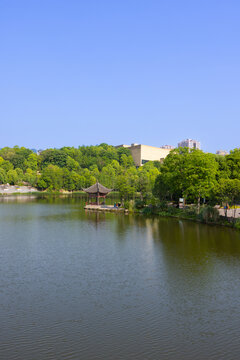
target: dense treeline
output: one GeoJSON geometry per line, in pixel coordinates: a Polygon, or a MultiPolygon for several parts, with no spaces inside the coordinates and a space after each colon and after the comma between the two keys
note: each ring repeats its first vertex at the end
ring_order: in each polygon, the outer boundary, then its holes
{"type": "Polygon", "coordinates": [[[179,198],[184,198],[187,203],[207,203],[211,205],[223,203],[233,205],[240,201],[240,149],[232,150],[229,155],[224,156],[205,153],[200,150],[192,150],[190,151],[186,148],[175,149],[169,154],[160,167],[160,173],[157,177],[153,191],[154,195],[163,201],[173,201],[177,202],[179,198]]]}
{"type": "Polygon", "coordinates": [[[62,189],[69,191],[77,191],[94,184],[97,180],[107,187],[119,191],[121,198],[129,199],[135,196],[136,192],[140,193],[141,200],[151,199],[152,194],[161,201],[169,201],[178,203],[179,198],[184,198],[187,203],[207,203],[212,205],[218,203],[227,203],[231,205],[240,201],[240,149],[235,149],[226,156],[215,155],[198,150],[189,151],[186,147],[172,150],[163,163],[157,161],[148,163],[137,169],[134,165],[130,150],[126,148],[118,148],[105,144],[101,144],[97,146],[64,147],[60,149],[48,149],[43,151],[38,155],[29,149],[17,146],[13,148],[5,147],[0,150],[0,184],[8,183],[14,185],[28,184],[36,187],[41,190],[58,191],[62,189]]]}
{"type": "Polygon", "coordinates": [[[133,159],[128,148],[118,148],[105,144],[101,144],[97,146],[82,146],[78,148],[70,147],[64,147],[60,149],[48,149],[43,151],[38,155],[27,148],[15,146],[14,148],[5,147],[0,150],[0,184],[8,183],[14,185],[29,184],[36,187],[41,190],[57,191],[61,189],[69,191],[77,191],[94,184],[97,180],[105,186],[120,192],[121,197],[128,198],[134,196],[135,192],[140,192],[142,198],[150,196],[156,178],[159,174],[159,162],[150,162],[138,169],[134,166],[133,159]]]}

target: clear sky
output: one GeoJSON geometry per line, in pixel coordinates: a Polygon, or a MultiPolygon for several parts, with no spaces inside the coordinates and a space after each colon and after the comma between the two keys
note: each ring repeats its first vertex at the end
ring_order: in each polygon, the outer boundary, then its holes
{"type": "Polygon", "coordinates": [[[240,0],[55,0],[0,0],[0,147],[17,145],[36,148],[87,145],[105,142],[115,145],[134,142],[156,146],[167,144],[177,145],[178,141],[188,138],[200,140],[203,150],[214,152],[219,149],[232,149],[240,146],[240,0]]]}

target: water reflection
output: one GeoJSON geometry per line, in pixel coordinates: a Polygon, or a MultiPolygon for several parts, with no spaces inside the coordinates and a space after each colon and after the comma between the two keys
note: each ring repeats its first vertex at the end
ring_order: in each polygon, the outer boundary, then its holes
{"type": "Polygon", "coordinates": [[[173,219],[106,213],[85,212],[83,206],[86,200],[80,197],[57,197],[53,196],[4,202],[0,202],[0,306],[1,328],[0,358],[21,360],[80,359],[120,360],[137,359],[214,359],[235,360],[239,357],[240,295],[240,233],[229,229],[173,219]]]}

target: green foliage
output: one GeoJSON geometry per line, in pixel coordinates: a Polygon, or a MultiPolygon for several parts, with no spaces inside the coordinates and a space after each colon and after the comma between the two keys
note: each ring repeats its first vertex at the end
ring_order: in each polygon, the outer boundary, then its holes
{"type": "Polygon", "coordinates": [[[103,167],[109,164],[114,160],[120,161],[119,160],[119,150],[112,146],[106,144],[102,144],[98,146],[83,146],[78,148],[81,152],[81,159],[79,163],[81,167],[85,168],[89,168],[93,165],[97,165],[97,168],[101,171],[103,167]]]}
{"type": "Polygon", "coordinates": [[[135,205],[135,201],[133,200],[127,200],[129,201],[125,201],[124,204],[124,208],[128,210],[130,211],[128,212],[133,212],[134,210],[135,205]]]}
{"type": "Polygon", "coordinates": [[[145,207],[144,209],[143,207],[142,213],[145,215],[149,215],[153,214],[153,211],[151,207],[145,207]]]}
{"type": "Polygon", "coordinates": [[[215,156],[216,161],[218,164],[218,168],[217,177],[216,175],[217,180],[220,180],[222,178],[229,178],[231,173],[230,169],[228,165],[226,156],[216,155],[215,156]]]}
{"type": "Polygon", "coordinates": [[[5,161],[9,161],[13,166],[13,168],[19,168],[23,170],[26,170],[25,161],[32,152],[32,151],[23,147],[19,148],[20,147],[16,146],[13,148],[6,147],[0,150],[0,155],[5,161]]]}
{"type": "Polygon", "coordinates": [[[126,154],[122,154],[119,162],[121,166],[122,165],[126,170],[129,167],[134,166],[134,163],[131,155],[127,156],[126,154]]]}
{"type": "Polygon", "coordinates": [[[160,202],[157,207],[159,210],[160,211],[167,211],[168,210],[168,206],[166,201],[160,201],[160,202]]]}
{"type": "Polygon", "coordinates": [[[80,169],[80,166],[78,162],[69,156],[68,155],[66,162],[66,166],[68,170],[72,171],[76,171],[80,169]]]}
{"type": "Polygon", "coordinates": [[[38,184],[39,187],[39,182],[41,186],[45,184],[47,188],[51,188],[51,190],[55,190],[60,191],[58,190],[62,189],[64,180],[63,176],[64,174],[62,169],[56,165],[49,165],[44,169],[38,184]],[[40,182],[40,180],[42,180],[45,182],[40,182]]]}
{"type": "Polygon", "coordinates": [[[119,163],[121,160],[122,155],[124,154],[128,157],[131,156],[131,153],[129,148],[119,147],[121,148],[118,148],[116,149],[117,155],[116,161],[117,159],[119,163]]]}
{"type": "Polygon", "coordinates": [[[235,228],[239,230],[240,230],[240,219],[237,219],[235,223],[235,228]]]}
{"type": "Polygon", "coordinates": [[[23,155],[18,153],[16,153],[11,159],[11,163],[13,164],[14,168],[19,168],[23,170],[25,170],[25,159],[23,155]]]}
{"type": "Polygon", "coordinates": [[[226,156],[226,159],[228,167],[230,172],[230,176],[228,176],[232,179],[239,179],[240,181],[240,147],[239,149],[235,149],[231,151],[229,155],[226,156]]]}
{"type": "MultiPolygon", "coordinates": [[[[24,181],[31,185],[43,190],[48,189],[56,191],[63,189],[70,191],[76,191],[94,184],[97,180],[107,187],[119,191],[123,199],[130,199],[134,197],[136,192],[140,192],[141,198],[145,200],[151,197],[151,192],[155,182],[156,177],[159,173],[157,167],[160,163],[156,161],[156,167],[152,161],[137,170],[134,164],[129,148],[117,148],[104,143],[96,146],[64,147],[60,149],[49,149],[42,151],[40,155],[35,154],[30,149],[16,147],[12,148],[7,147],[0,150],[0,169],[3,169],[7,174],[9,170],[16,170],[18,175],[18,182],[24,181]]],[[[3,174],[2,176],[3,182],[7,181],[3,174]]],[[[17,178],[14,178],[15,183],[17,178]]]]}
{"type": "Polygon", "coordinates": [[[28,184],[32,186],[36,186],[37,182],[37,175],[35,171],[29,168],[28,168],[23,176],[23,181],[27,182],[28,184]]]}
{"type": "Polygon", "coordinates": [[[23,170],[21,168],[17,168],[15,169],[17,173],[18,179],[17,181],[19,182],[23,180],[23,175],[24,177],[23,172],[23,170]]]}
{"type": "Polygon", "coordinates": [[[34,153],[33,153],[29,155],[27,159],[25,159],[24,163],[24,167],[27,169],[35,170],[36,171],[38,167],[38,158],[36,154],[34,153]]]}
{"type": "Polygon", "coordinates": [[[217,222],[219,218],[219,213],[217,209],[213,207],[209,206],[205,206],[200,209],[200,212],[198,216],[200,220],[207,223],[210,222],[217,222]]]}
{"type": "Polygon", "coordinates": [[[17,151],[13,148],[5,147],[1,149],[0,152],[0,157],[1,157],[5,160],[10,161],[16,152],[17,151]]]}
{"type": "Polygon", "coordinates": [[[48,149],[46,150],[41,152],[41,159],[42,167],[46,167],[51,164],[51,165],[55,165],[61,168],[65,167],[67,166],[67,162],[68,156],[64,151],[56,149],[48,149]]]}
{"type": "Polygon", "coordinates": [[[218,167],[218,165],[215,159],[214,155],[197,150],[189,150],[186,148],[182,148],[171,151],[164,161],[160,169],[160,173],[156,180],[153,192],[157,196],[162,200],[167,199],[171,200],[174,199],[176,200],[180,197],[189,198],[195,201],[199,200],[200,198],[204,198],[210,195],[211,190],[214,186],[216,182],[216,178],[218,167]]]}
{"type": "Polygon", "coordinates": [[[113,189],[115,189],[116,185],[116,171],[114,167],[110,164],[104,167],[103,166],[101,173],[99,173],[97,177],[99,180],[99,182],[105,184],[106,187],[113,189]]]}
{"type": "Polygon", "coordinates": [[[14,168],[13,164],[9,161],[7,160],[3,160],[2,162],[1,160],[0,167],[0,168],[4,169],[7,173],[8,171],[13,169],[14,168]]]}
{"type": "Polygon", "coordinates": [[[5,170],[1,168],[0,169],[0,184],[6,184],[7,180],[7,175],[5,170]]]}
{"type": "Polygon", "coordinates": [[[11,185],[16,185],[18,181],[18,174],[16,170],[9,170],[7,173],[7,182],[11,185]]]}
{"type": "Polygon", "coordinates": [[[193,150],[187,154],[186,159],[185,167],[183,173],[185,178],[183,182],[184,184],[184,189],[183,196],[185,197],[189,196],[196,200],[201,197],[204,198],[209,196],[211,190],[214,186],[216,182],[216,177],[218,166],[215,160],[214,155],[208,153],[204,153],[199,150],[193,150]]]}
{"type": "Polygon", "coordinates": [[[48,185],[42,177],[38,178],[36,185],[38,189],[39,188],[40,190],[44,190],[47,189],[48,185]]]}
{"type": "Polygon", "coordinates": [[[131,198],[135,195],[136,189],[131,183],[131,179],[130,178],[123,175],[122,175],[118,177],[117,184],[117,189],[119,190],[120,198],[126,200],[131,198]]]}
{"type": "Polygon", "coordinates": [[[138,209],[143,209],[145,205],[145,201],[138,199],[136,200],[135,201],[135,208],[138,209]]]}
{"type": "Polygon", "coordinates": [[[234,205],[240,202],[240,180],[238,179],[220,179],[214,190],[215,197],[216,197],[219,203],[225,204],[234,205]]]}
{"type": "MultiPolygon", "coordinates": [[[[240,149],[235,149],[226,156],[218,156],[204,153],[200,150],[174,149],[161,164],[159,161],[150,161],[137,169],[134,164],[129,148],[116,148],[110,145],[103,143],[96,146],[64,147],[60,149],[48,149],[43,151],[38,155],[23,147],[16,146],[12,148],[7,147],[0,149],[0,183],[18,184],[23,181],[42,190],[46,189],[56,191],[63,189],[70,191],[77,191],[94,184],[97,180],[107,187],[119,191],[120,196],[123,200],[127,201],[137,197],[146,204],[152,203],[156,204],[156,198],[163,202],[170,201],[178,202],[179,197],[185,197],[187,203],[205,201],[213,204],[227,202],[232,205],[239,201],[240,162],[240,149]]],[[[160,207],[164,211],[168,211],[165,206],[160,207]]]]}

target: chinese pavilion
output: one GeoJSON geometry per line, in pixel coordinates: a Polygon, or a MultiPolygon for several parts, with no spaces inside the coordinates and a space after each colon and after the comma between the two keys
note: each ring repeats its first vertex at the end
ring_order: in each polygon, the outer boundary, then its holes
{"type": "Polygon", "coordinates": [[[99,198],[105,198],[107,194],[111,192],[112,190],[105,187],[98,182],[97,183],[93,185],[88,188],[84,188],[83,191],[85,191],[89,196],[89,198],[96,198],[96,204],[99,205],[99,198]]]}

